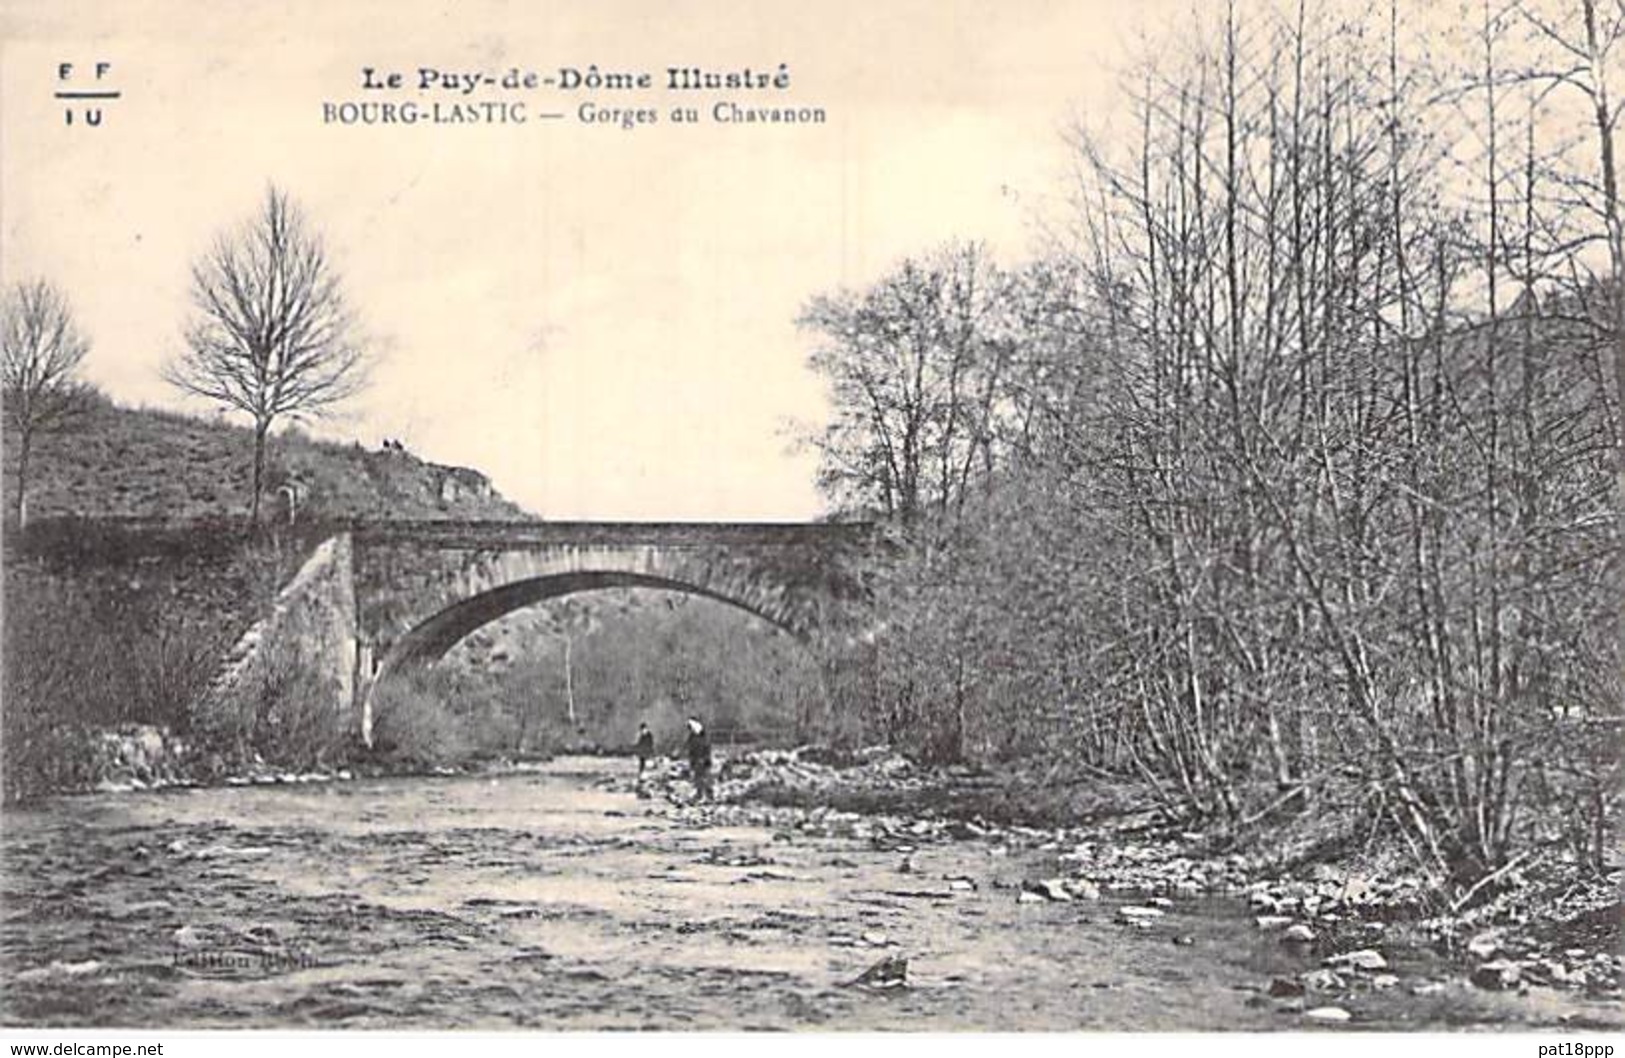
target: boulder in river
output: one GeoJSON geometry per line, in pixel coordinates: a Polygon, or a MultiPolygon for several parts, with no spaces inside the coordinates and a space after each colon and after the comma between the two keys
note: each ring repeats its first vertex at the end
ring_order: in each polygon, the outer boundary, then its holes
{"type": "Polygon", "coordinates": [[[1337,1023],[1344,1023],[1350,1021],[1353,1016],[1343,1008],[1332,1006],[1314,1008],[1304,1012],[1304,1017],[1313,1020],[1337,1023]]]}
{"type": "Polygon", "coordinates": [[[1342,977],[1333,970],[1323,968],[1307,972],[1301,976],[1301,980],[1307,989],[1330,992],[1342,989],[1345,983],[1342,977]]]}
{"type": "Polygon", "coordinates": [[[1488,990],[1504,990],[1516,988],[1522,980],[1522,969],[1519,963],[1508,959],[1499,959],[1481,964],[1471,974],[1472,983],[1478,987],[1488,990]]]}
{"type": "Polygon", "coordinates": [[[1505,929],[1490,929],[1479,933],[1470,939],[1467,944],[1467,950],[1479,960],[1488,960],[1500,950],[1505,936],[1505,929]]]}
{"type": "Polygon", "coordinates": [[[1081,877],[1075,877],[1066,883],[1067,888],[1075,898],[1088,901],[1097,901],[1101,899],[1101,890],[1094,882],[1087,878],[1081,877]]]}
{"type": "Polygon", "coordinates": [[[1072,894],[1068,889],[1064,880],[1057,878],[1051,878],[1023,883],[1023,889],[1034,892],[1048,900],[1058,902],[1071,902],[1073,898],[1072,894]]]}
{"type": "Polygon", "coordinates": [[[1549,983],[1560,986],[1572,984],[1571,973],[1567,966],[1560,960],[1548,958],[1539,960],[1534,969],[1537,974],[1544,977],[1549,983]]]}
{"type": "Polygon", "coordinates": [[[888,989],[906,987],[908,962],[907,958],[900,956],[890,956],[877,962],[848,984],[851,986],[878,989],[888,989]]]}
{"type": "Polygon", "coordinates": [[[1131,905],[1125,905],[1117,909],[1117,914],[1122,918],[1128,921],[1149,923],[1150,921],[1163,916],[1164,912],[1159,908],[1131,905]]]}
{"type": "Polygon", "coordinates": [[[1338,898],[1341,903],[1348,904],[1359,904],[1369,902],[1373,894],[1373,885],[1370,879],[1359,876],[1350,876],[1339,891],[1338,898]]]}
{"type": "Polygon", "coordinates": [[[1276,977],[1270,982],[1268,993],[1271,997],[1280,998],[1292,998],[1304,996],[1306,989],[1302,982],[1282,977],[1276,977]]]}
{"type": "Polygon", "coordinates": [[[1327,957],[1324,961],[1327,966],[1337,968],[1352,969],[1370,972],[1386,969],[1388,965],[1385,958],[1376,949],[1361,949],[1327,957]]]}
{"type": "Polygon", "coordinates": [[[1289,926],[1294,921],[1290,916],[1270,915],[1255,916],[1255,924],[1260,931],[1271,931],[1289,926]]]}
{"type": "Polygon", "coordinates": [[[1284,931],[1282,938],[1283,942],[1304,943],[1312,943],[1316,938],[1316,934],[1308,925],[1301,923],[1295,923],[1284,931]]]}

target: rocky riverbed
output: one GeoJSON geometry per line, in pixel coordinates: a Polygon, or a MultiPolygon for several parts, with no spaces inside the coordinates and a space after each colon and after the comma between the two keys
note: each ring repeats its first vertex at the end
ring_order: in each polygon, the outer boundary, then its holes
{"type": "Polygon", "coordinates": [[[881,752],[852,768],[832,768],[797,755],[741,755],[723,769],[720,804],[695,805],[679,768],[664,765],[639,794],[630,761],[569,757],[496,775],[275,782],[70,797],[5,812],[0,830],[0,1024],[231,1027],[831,1028],[994,1029],[1625,1028],[1618,996],[1617,905],[1612,933],[1560,952],[1561,981],[1517,927],[1473,922],[1467,962],[1401,910],[1416,886],[1407,880],[1319,870],[1271,875],[1244,858],[1202,855],[1196,836],[1160,831],[1133,817],[1060,828],[906,811],[858,811],[752,800],[783,788],[790,773],[846,790],[877,783],[925,795],[936,780],[881,752]]]}
{"type": "MultiPolygon", "coordinates": [[[[680,768],[667,764],[656,770],[644,790],[705,819],[740,820],[824,835],[848,836],[905,855],[934,842],[975,840],[990,845],[994,857],[1035,850],[1053,870],[1021,881],[1018,901],[1090,904],[1106,899],[1126,900],[1113,913],[1135,931],[1166,932],[1176,946],[1190,939],[1165,927],[1173,908],[1206,899],[1244,901],[1258,934],[1319,965],[1268,980],[1262,994],[1283,1010],[1300,1009],[1330,1021],[1346,1020],[1341,1002],[1362,994],[1401,990],[1416,996],[1441,995],[1464,987],[1529,996],[1536,989],[1557,989],[1607,1002],[1620,1002],[1625,968],[1621,871],[1606,879],[1584,879],[1572,871],[1510,873],[1507,886],[1482,904],[1442,913],[1438,882],[1413,871],[1317,863],[1283,864],[1279,853],[1212,855],[1206,835],[1156,825],[1142,813],[1077,828],[1042,828],[989,822],[958,802],[950,815],[872,815],[829,808],[821,803],[883,798],[890,803],[941,803],[931,795],[954,778],[921,771],[898,755],[876,747],[845,768],[830,766],[814,748],[801,751],[770,750],[740,755],[723,768],[717,805],[695,805],[680,768]],[[767,809],[749,806],[764,795],[816,806],[767,809]],[[1423,951],[1437,958],[1418,961],[1410,956],[1423,951]]],[[[953,880],[963,888],[977,885],[974,877],[953,880]]]]}

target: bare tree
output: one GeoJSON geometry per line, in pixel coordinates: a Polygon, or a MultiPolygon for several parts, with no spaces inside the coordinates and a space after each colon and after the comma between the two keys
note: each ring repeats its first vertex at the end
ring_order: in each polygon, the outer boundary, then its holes
{"type": "Polygon", "coordinates": [[[877,507],[907,524],[960,506],[977,460],[991,465],[995,403],[1011,351],[1001,305],[1011,281],[978,244],[950,244],[920,259],[906,259],[866,292],[845,291],[813,299],[798,323],[822,339],[808,362],[827,382],[836,415],[832,425],[809,440],[821,455],[820,485],[837,502],[877,507]]]}
{"type": "Polygon", "coordinates": [[[89,345],[77,326],[66,298],[53,284],[41,279],[14,284],[5,294],[0,336],[3,341],[3,383],[6,423],[16,443],[16,516],[19,524],[26,523],[29,462],[35,440],[43,434],[63,429],[84,409],[88,387],[75,377],[89,345]]]}
{"type": "Polygon", "coordinates": [[[192,268],[191,294],[194,314],[186,333],[187,351],[165,368],[165,378],[180,389],[251,417],[254,433],[251,520],[258,522],[265,472],[266,439],[277,419],[312,417],[356,394],[365,383],[365,356],[337,275],[320,238],[285,192],[272,186],[258,215],[239,229],[220,236],[192,268]]]}
{"type": "MultiPolygon", "coordinates": [[[[1625,0],[1519,0],[1513,7],[1529,32],[1531,62],[1512,76],[1541,86],[1543,95],[1560,92],[1579,105],[1579,120],[1562,129],[1580,150],[1559,152],[1548,163],[1565,224],[1574,229],[1547,236],[1560,250],[1553,255],[1573,278],[1577,304],[1611,338],[1616,476],[1616,525],[1619,538],[1625,541],[1625,433],[1620,426],[1625,406],[1625,206],[1621,202],[1620,163],[1616,146],[1625,117],[1625,61],[1625,0]],[[1598,241],[1605,247],[1600,255],[1594,251],[1598,241]],[[1592,310],[1586,302],[1601,302],[1592,310]]],[[[1625,639],[1625,570],[1616,562],[1615,576],[1620,641],[1625,639]]]]}

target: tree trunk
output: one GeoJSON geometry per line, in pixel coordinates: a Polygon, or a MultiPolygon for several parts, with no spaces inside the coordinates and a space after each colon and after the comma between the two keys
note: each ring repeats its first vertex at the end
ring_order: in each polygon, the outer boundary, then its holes
{"type": "Polygon", "coordinates": [[[261,498],[263,493],[266,443],[269,425],[269,421],[258,421],[255,426],[250,519],[251,524],[258,526],[260,521],[261,507],[261,498]]]}
{"type": "MultiPolygon", "coordinates": [[[[519,708],[519,729],[517,733],[514,752],[517,757],[523,757],[527,741],[531,715],[535,709],[528,698],[522,698],[519,708]]],[[[541,697],[538,696],[538,704],[541,697]]]]}
{"type": "Polygon", "coordinates": [[[567,705],[567,716],[572,729],[577,725],[577,718],[573,688],[572,655],[572,639],[567,633],[564,640],[564,668],[567,705]]]}
{"type": "Polygon", "coordinates": [[[28,481],[28,468],[31,445],[31,439],[25,430],[19,441],[16,481],[16,507],[17,523],[20,528],[26,525],[27,510],[26,493],[28,481]]]}
{"type": "Polygon", "coordinates": [[[1602,67],[1602,43],[1599,35],[1595,0],[1581,0],[1588,52],[1595,86],[1595,122],[1599,137],[1599,161],[1603,195],[1603,214],[1607,232],[1612,284],[1616,413],[1619,419],[1616,443],[1619,463],[1616,482],[1617,530],[1613,577],[1620,601],[1618,642],[1625,644],[1625,561],[1619,553],[1625,546],[1625,217],[1621,216],[1619,179],[1612,132],[1619,116],[1609,98],[1607,77],[1602,67]]]}

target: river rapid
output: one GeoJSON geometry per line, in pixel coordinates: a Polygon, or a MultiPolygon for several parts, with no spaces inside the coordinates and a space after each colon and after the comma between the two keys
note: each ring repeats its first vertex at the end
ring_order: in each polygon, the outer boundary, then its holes
{"type": "MultiPolygon", "coordinates": [[[[1317,965],[1256,931],[1240,902],[1207,898],[1175,902],[1151,929],[1124,921],[1113,900],[1066,903],[1019,900],[1020,883],[1054,866],[1054,851],[973,838],[901,851],[850,838],[810,836],[791,827],[722,825],[605,786],[628,762],[566,758],[534,771],[491,777],[385,779],[62,798],[0,815],[0,1023],[15,1026],[126,1026],[180,1028],[780,1029],[1315,1030],[1302,1002],[1268,998],[1270,979],[1317,965]],[[851,983],[879,960],[907,958],[907,985],[877,988],[851,983]]],[[[1345,1029],[1545,1028],[1616,1025],[1616,1007],[1544,989],[1521,995],[1482,993],[1459,981],[1417,996],[1408,986],[1344,997],[1345,1029]]],[[[1425,954],[1389,956],[1406,982],[1445,978],[1425,954]]]]}

